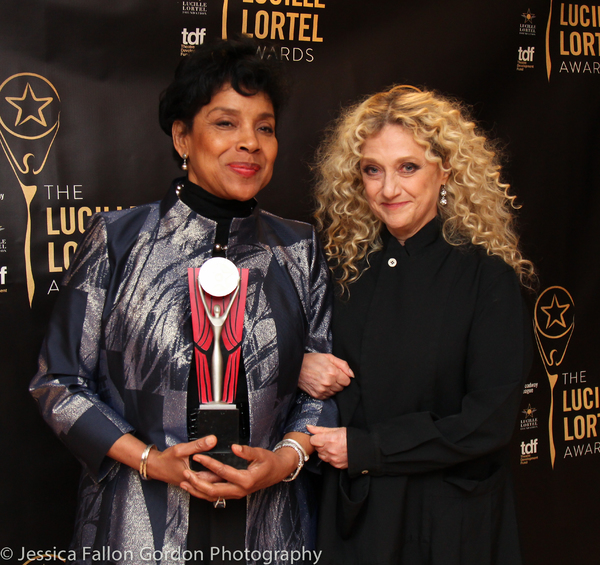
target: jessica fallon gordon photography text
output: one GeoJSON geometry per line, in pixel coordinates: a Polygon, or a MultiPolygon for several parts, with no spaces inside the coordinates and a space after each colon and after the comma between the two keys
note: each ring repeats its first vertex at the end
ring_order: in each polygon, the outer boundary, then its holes
{"type": "Polygon", "coordinates": [[[260,562],[264,565],[281,564],[311,563],[316,564],[320,561],[322,552],[303,548],[299,550],[229,550],[225,547],[211,547],[210,552],[198,550],[192,551],[179,548],[171,550],[158,550],[148,547],[144,547],[134,550],[119,550],[106,546],[99,549],[88,547],[82,547],[79,551],[71,550],[28,550],[23,547],[18,560],[22,563],[43,557],[47,558],[54,558],[57,562],[70,563],[80,559],[104,563],[108,561],[128,563],[187,561],[196,560],[210,562],[216,560],[224,560],[243,563],[250,561],[260,562]]]}

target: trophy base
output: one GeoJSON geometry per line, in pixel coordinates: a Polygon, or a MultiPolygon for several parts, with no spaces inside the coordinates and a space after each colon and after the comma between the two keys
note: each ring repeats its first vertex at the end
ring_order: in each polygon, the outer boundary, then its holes
{"type": "MultiPolygon", "coordinates": [[[[203,453],[221,462],[237,469],[246,469],[248,465],[247,461],[235,455],[230,448],[234,444],[239,444],[240,415],[237,407],[233,404],[219,403],[201,404],[195,415],[195,428],[190,435],[190,441],[210,435],[216,435],[218,444],[212,449],[203,453]]],[[[192,470],[197,471],[209,470],[190,456],[190,466],[192,470]]]]}

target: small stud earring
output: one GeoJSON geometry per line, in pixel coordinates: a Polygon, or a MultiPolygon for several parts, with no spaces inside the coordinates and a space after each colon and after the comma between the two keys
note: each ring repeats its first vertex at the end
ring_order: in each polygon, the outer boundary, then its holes
{"type": "Polygon", "coordinates": [[[181,168],[183,171],[187,171],[188,169],[188,165],[187,161],[188,155],[184,153],[182,157],[183,161],[181,167],[181,168]]]}
{"type": "Polygon", "coordinates": [[[447,197],[446,199],[447,192],[445,189],[445,185],[443,185],[441,186],[440,195],[440,204],[443,206],[447,205],[447,197]]]}

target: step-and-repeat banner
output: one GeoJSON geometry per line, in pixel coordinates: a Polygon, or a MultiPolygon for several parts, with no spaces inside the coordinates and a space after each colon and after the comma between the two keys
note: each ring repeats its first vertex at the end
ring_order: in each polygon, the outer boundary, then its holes
{"type": "Polygon", "coordinates": [[[0,15],[0,417],[2,434],[0,560],[15,552],[9,562],[22,563],[17,552],[67,548],[72,528],[79,466],[42,421],[27,391],[49,313],[86,222],[95,211],[125,208],[161,198],[172,179],[180,174],[172,157],[171,142],[157,126],[158,94],[168,85],[179,58],[211,38],[245,33],[277,43],[277,47],[261,47],[262,56],[283,59],[295,84],[293,96],[279,123],[280,151],[273,180],[259,196],[261,206],[282,216],[310,219],[311,161],[323,130],[344,105],[395,83],[423,85],[466,100],[485,129],[501,140],[507,159],[505,175],[522,205],[519,217],[524,250],[540,270],[540,290],[529,299],[536,345],[536,362],[524,390],[512,451],[526,564],[597,563],[600,497],[600,358],[598,351],[600,308],[600,238],[597,227],[600,209],[600,6],[564,3],[553,0],[445,0],[379,0],[1,0],[0,15]]]}

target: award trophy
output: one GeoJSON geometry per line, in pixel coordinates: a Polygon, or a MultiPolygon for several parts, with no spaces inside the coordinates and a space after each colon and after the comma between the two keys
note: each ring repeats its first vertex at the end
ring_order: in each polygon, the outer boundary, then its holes
{"type": "MultiPolygon", "coordinates": [[[[194,419],[195,429],[193,435],[194,439],[214,434],[217,438],[216,447],[204,453],[223,463],[239,469],[247,468],[247,461],[235,455],[231,450],[231,444],[239,444],[240,414],[235,404],[223,401],[224,365],[221,343],[221,333],[240,289],[240,274],[233,262],[221,257],[208,259],[200,268],[197,279],[197,289],[213,334],[213,347],[210,372],[210,384],[212,400],[200,404],[194,419]],[[208,306],[205,294],[212,296],[211,307],[208,306]],[[229,303],[224,307],[228,297],[229,303]]],[[[204,470],[203,466],[196,462],[190,456],[190,463],[193,470],[204,470]]]]}

